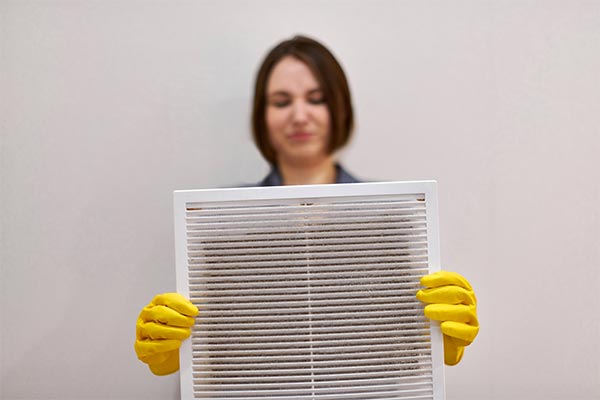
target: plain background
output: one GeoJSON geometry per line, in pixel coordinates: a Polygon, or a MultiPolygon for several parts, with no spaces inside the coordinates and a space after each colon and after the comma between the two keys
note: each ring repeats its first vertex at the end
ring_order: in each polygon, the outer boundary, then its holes
{"type": "Polygon", "coordinates": [[[447,399],[600,399],[600,2],[596,1],[177,1],[1,0],[0,5],[1,242],[0,287],[0,399],[178,399],[178,375],[155,377],[136,358],[133,349],[135,318],[154,294],[175,289],[172,190],[228,186],[259,181],[268,169],[250,141],[249,114],[254,73],[265,52],[277,42],[299,32],[316,37],[329,46],[341,61],[350,79],[357,117],[354,143],[339,156],[349,170],[365,180],[438,179],[443,266],[468,276],[478,295],[481,333],[459,366],[446,369],[447,399]]]}

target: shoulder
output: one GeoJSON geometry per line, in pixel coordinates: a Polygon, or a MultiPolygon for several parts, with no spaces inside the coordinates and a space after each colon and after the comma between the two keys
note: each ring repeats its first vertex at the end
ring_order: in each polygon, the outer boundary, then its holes
{"type": "Polygon", "coordinates": [[[362,181],[358,179],[348,172],[345,168],[338,164],[336,167],[337,169],[337,174],[336,183],[340,184],[347,183],[361,183],[362,181]]]}
{"type": "Polygon", "coordinates": [[[262,180],[255,185],[253,186],[282,186],[283,182],[280,174],[278,170],[275,166],[272,166],[270,171],[268,175],[262,180]]]}

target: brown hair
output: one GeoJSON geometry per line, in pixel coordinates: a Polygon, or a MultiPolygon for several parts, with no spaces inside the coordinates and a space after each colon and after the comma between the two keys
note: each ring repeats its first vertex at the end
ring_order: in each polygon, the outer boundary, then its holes
{"type": "Polygon", "coordinates": [[[269,77],[275,65],[283,58],[287,56],[292,56],[305,63],[314,75],[319,83],[331,118],[331,132],[328,150],[330,154],[341,148],[349,141],[353,128],[353,112],[350,93],[346,77],[340,65],[331,52],[319,42],[304,36],[296,36],[291,39],[281,42],[268,53],[258,71],[255,84],[252,118],[253,137],[256,145],[263,156],[269,163],[276,164],[276,154],[269,140],[265,114],[267,99],[266,89],[269,77]]]}

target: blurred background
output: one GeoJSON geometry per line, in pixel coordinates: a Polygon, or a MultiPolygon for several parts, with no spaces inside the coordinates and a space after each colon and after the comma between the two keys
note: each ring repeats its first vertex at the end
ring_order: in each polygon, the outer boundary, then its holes
{"type": "Polygon", "coordinates": [[[179,399],[178,376],[156,377],[136,358],[133,348],[136,314],[157,293],[175,290],[172,190],[232,186],[257,182],[269,171],[250,139],[249,119],[254,75],[263,56],[276,42],[300,33],[317,38],[330,47],[348,73],[355,105],[357,127],[352,144],[339,156],[347,169],[363,180],[438,180],[443,266],[464,274],[476,288],[482,332],[458,366],[445,368],[447,399],[600,399],[600,1],[441,1],[363,0],[293,1],[1,0],[0,5],[0,239],[0,399],[179,399]]]}

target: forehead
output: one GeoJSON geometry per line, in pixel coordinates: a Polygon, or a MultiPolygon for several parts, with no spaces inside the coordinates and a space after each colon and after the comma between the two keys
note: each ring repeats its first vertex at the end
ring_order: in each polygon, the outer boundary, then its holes
{"type": "Polygon", "coordinates": [[[271,72],[267,85],[267,93],[282,91],[293,93],[302,93],[319,88],[319,84],[316,78],[308,66],[303,62],[292,56],[286,56],[276,64],[271,72]]]}

